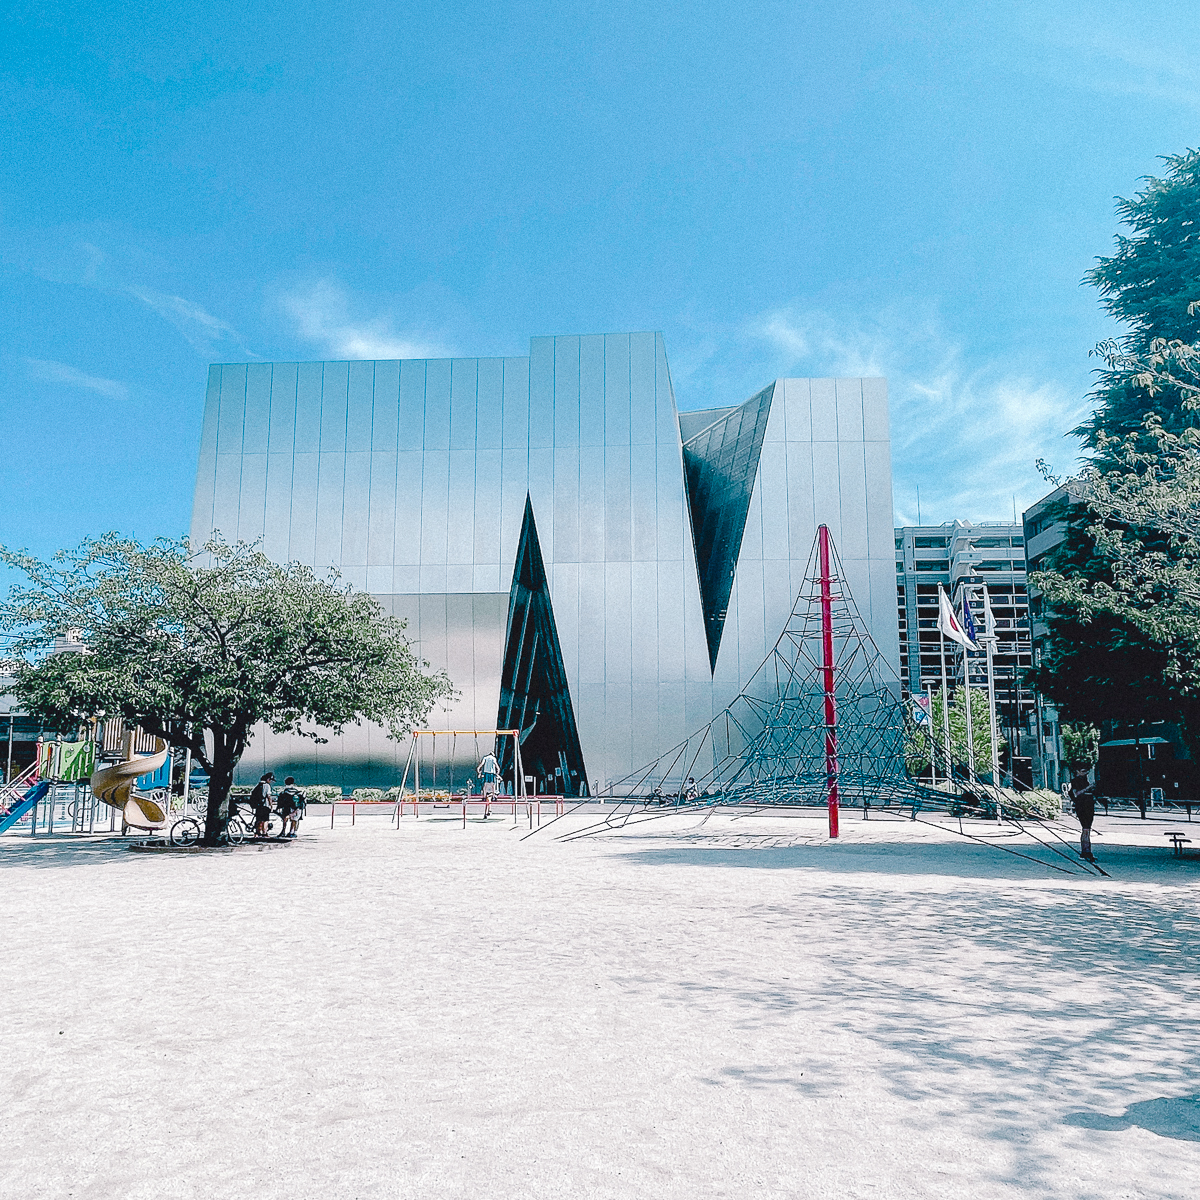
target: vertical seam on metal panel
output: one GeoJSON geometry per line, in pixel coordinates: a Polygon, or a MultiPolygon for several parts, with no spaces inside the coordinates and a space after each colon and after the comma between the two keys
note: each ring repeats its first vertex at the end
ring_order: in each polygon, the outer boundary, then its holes
{"type": "Polygon", "coordinates": [[[236,511],[234,536],[236,541],[237,531],[240,527],[242,495],[244,480],[245,441],[245,414],[248,391],[248,367],[243,367],[242,372],[243,381],[242,394],[242,410],[241,435],[239,449],[239,457],[238,502],[236,511]]]}
{"type": "Polygon", "coordinates": [[[859,381],[859,396],[862,436],[863,493],[864,507],[867,573],[868,606],[870,613],[870,627],[873,632],[876,628],[876,601],[872,567],[872,553],[871,532],[872,510],[866,452],[866,442],[865,397],[862,377],[859,381]]]}
{"type": "MultiPolygon", "coordinates": [[[[419,497],[424,498],[427,479],[427,456],[429,451],[427,439],[428,431],[428,358],[423,363],[421,462],[421,481],[419,497]]],[[[418,594],[423,594],[425,564],[424,560],[425,530],[425,504],[418,503],[419,517],[417,534],[418,542],[416,550],[417,564],[417,586],[418,594]]],[[[418,625],[421,629],[424,625],[420,618],[420,608],[418,604],[418,625]]]]}
{"type": "Polygon", "coordinates": [[[270,372],[268,392],[267,419],[267,431],[266,448],[264,456],[263,494],[262,511],[263,547],[265,549],[266,538],[267,504],[268,487],[270,479],[270,442],[271,420],[273,405],[274,362],[269,365],[270,372]]]}
{"type": "Polygon", "coordinates": [[[319,399],[317,415],[317,474],[315,482],[312,508],[314,513],[313,544],[312,554],[314,570],[319,570],[320,565],[317,561],[317,541],[319,534],[321,515],[321,489],[324,472],[323,428],[324,402],[324,385],[326,362],[321,362],[319,399]]]}
{"type": "Polygon", "coordinates": [[[372,498],[374,487],[374,432],[375,394],[378,361],[372,359],[372,395],[367,458],[367,488],[364,539],[363,540],[363,585],[365,591],[370,591],[370,582],[369,577],[371,556],[370,552],[372,525],[372,498]]]}
{"type": "Polygon", "coordinates": [[[291,463],[289,474],[288,502],[287,511],[287,547],[286,554],[289,561],[293,558],[292,547],[292,512],[294,500],[295,472],[296,467],[295,460],[296,431],[298,411],[298,397],[299,363],[296,363],[295,386],[293,390],[293,405],[291,463]]]}
{"type": "Polygon", "coordinates": [[[338,567],[343,570],[346,566],[345,559],[346,533],[346,496],[348,473],[349,418],[350,362],[346,362],[346,383],[345,410],[342,455],[342,480],[341,513],[338,546],[338,567]]]}

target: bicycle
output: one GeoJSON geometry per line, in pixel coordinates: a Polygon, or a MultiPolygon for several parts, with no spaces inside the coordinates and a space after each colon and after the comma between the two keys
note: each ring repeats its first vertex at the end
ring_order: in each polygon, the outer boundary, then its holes
{"type": "MultiPolygon", "coordinates": [[[[226,828],[227,838],[230,844],[239,844],[257,837],[255,832],[257,824],[252,811],[244,816],[242,806],[236,806],[226,828]]],[[[275,839],[282,834],[284,826],[282,817],[271,807],[268,817],[266,838],[275,839]]]]}
{"type": "MultiPolygon", "coordinates": [[[[197,844],[203,835],[203,826],[199,819],[192,816],[183,816],[170,827],[169,839],[170,845],[184,847],[197,844]]],[[[255,838],[256,823],[252,814],[243,816],[240,806],[235,809],[226,827],[226,836],[229,844],[237,845],[255,838]]],[[[267,823],[267,838],[278,838],[282,833],[284,826],[282,817],[272,808],[267,823]]]]}
{"type": "Polygon", "coordinates": [[[203,832],[202,824],[196,817],[185,815],[174,822],[171,826],[168,836],[170,845],[180,847],[192,846],[199,842],[203,832]]]}

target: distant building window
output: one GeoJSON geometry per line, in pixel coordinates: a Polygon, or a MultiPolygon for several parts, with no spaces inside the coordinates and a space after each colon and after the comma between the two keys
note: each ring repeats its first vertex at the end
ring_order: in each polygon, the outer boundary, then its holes
{"type": "Polygon", "coordinates": [[[943,548],[949,544],[945,538],[914,538],[914,544],[916,548],[943,548]]]}
{"type": "Polygon", "coordinates": [[[918,560],[915,565],[915,570],[919,572],[947,572],[949,569],[949,562],[945,560],[924,561],[918,560]]]}

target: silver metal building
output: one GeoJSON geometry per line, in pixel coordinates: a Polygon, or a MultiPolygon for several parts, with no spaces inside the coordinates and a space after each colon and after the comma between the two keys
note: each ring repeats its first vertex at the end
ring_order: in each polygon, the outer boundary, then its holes
{"type": "MultiPolygon", "coordinates": [[[[211,367],[191,533],[260,541],[270,557],[336,569],[407,622],[416,650],[435,667],[446,667],[461,696],[454,706],[431,714],[432,729],[521,728],[523,761],[542,789],[577,793],[633,771],[709,721],[752,675],[783,629],[805,572],[818,523],[829,524],[855,600],[886,659],[899,669],[886,380],[877,379],[778,379],[739,406],[678,413],[660,334],[536,337],[523,358],[237,364],[211,367]]],[[[322,745],[261,732],[241,765],[245,777],[286,769],[304,781],[356,786],[397,784],[407,749],[364,726],[322,745]]],[[[477,762],[474,744],[455,751],[464,771],[477,762]]]]}

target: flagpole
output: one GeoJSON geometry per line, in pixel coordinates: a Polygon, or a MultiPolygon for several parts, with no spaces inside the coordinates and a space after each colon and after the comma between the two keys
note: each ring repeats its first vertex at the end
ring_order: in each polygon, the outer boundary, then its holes
{"type": "Polygon", "coordinates": [[[984,606],[989,715],[993,780],[993,785],[996,789],[997,822],[1002,823],[1001,787],[1002,783],[999,767],[998,736],[995,693],[994,666],[994,652],[997,639],[995,621],[992,611],[987,585],[985,583],[982,588],[984,606]]]}
{"type": "Polygon", "coordinates": [[[948,704],[947,669],[944,632],[940,629],[941,605],[940,601],[941,587],[939,583],[939,634],[941,673],[941,687],[943,706],[943,731],[944,735],[943,748],[945,757],[946,775],[948,783],[952,780],[953,774],[948,704]]]}
{"type": "Polygon", "coordinates": [[[930,743],[931,759],[931,784],[937,784],[937,746],[933,723],[933,686],[931,682],[925,682],[925,693],[927,701],[927,729],[930,743]]]}
{"type": "Polygon", "coordinates": [[[1002,820],[999,790],[1001,786],[999,766],[997,727],[995,705],[994,670],[993,658],[994,648],[993,638],[986,641],[987,674],[993,784],[997,790],[997,822],[1002,820]]]}
{"type": "MultiPolygon", "coordinates": [[[[975,761],[973,731],[973,717],[971,699],[969,652],[965,640],[962,645],[964,678],[968,765],[969,778],[977,783],[977,775],[975,761]]],[[[964,584],[963,592],[964,604],[966,601],[967,591],[964,584]]]]}

